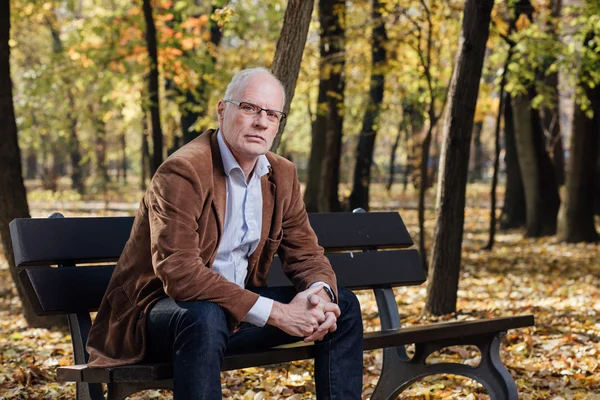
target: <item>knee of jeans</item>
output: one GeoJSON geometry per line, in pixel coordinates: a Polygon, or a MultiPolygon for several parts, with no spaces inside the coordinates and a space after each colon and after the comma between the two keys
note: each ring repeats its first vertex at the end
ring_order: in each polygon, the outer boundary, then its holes
{"type": "Polygon", "coordinates": [[[360,304],[355,294],[351,291],[347,289],[343,288],[338,288],[338,302],[342,315],[352,315],[356,318],[361,319],[361,313],[360,304]]]}
{"type": "Polygon", "coordinates": [[[228,336],[228,330],[226,314],[224,310],[219,306],[210,302],[202,301],[200,302],[191,302],[188,304],[179,304],[182,310],[177,321],[178,327],[177,331],[193,340],[196,339],[203,344],[211,346],[215,346],[221,343],[225,343],[228,336]]]}

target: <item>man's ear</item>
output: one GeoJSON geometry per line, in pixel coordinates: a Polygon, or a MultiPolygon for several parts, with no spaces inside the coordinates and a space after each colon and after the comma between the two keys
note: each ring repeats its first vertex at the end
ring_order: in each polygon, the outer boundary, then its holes
{"type": "Polygon", "coordinates": [[[217,110],[218,120],[221,121],[223,120],[223,116],[225,107],[225,103],[221,100],[220,99],[217,106],[217,110]]]}

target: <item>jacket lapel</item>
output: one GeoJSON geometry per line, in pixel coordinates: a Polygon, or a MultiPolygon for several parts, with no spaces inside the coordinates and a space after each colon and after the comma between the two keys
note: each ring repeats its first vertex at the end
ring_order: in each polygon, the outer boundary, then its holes
{"type": "Polygon", "coordinates": [[[213,165],[213,187],[214,193],[212,201],[212,206],[217,216],[218,234],[219,238],[222,237],[224,226],[224,219],[226,207],[226,177],[224,171],[223,163],[220,152],[217,139],[217,135],[214,130],[210,135],[210,141],[213,165]]]}

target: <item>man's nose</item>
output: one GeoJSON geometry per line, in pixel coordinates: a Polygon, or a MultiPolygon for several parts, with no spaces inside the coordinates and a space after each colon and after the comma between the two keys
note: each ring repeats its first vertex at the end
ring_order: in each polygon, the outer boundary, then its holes
{"type": "Polygon", "coordinates": [[[255,120],[255,125],[258,126],[265,128],[268,126],[268,119],[266,110],[261,110],[257,115],[254,120],[255,120]]]}

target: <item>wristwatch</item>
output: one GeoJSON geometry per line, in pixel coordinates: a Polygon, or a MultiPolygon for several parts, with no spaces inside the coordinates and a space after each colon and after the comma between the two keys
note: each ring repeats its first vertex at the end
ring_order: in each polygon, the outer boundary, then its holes
{"type": "Polygon", "coordinates": [[[329,297],[331,301],[335,303],[335,296],[333,292],[328,286],[324,285],[323,284],[322,288],[326,293],[329,297]]]}

